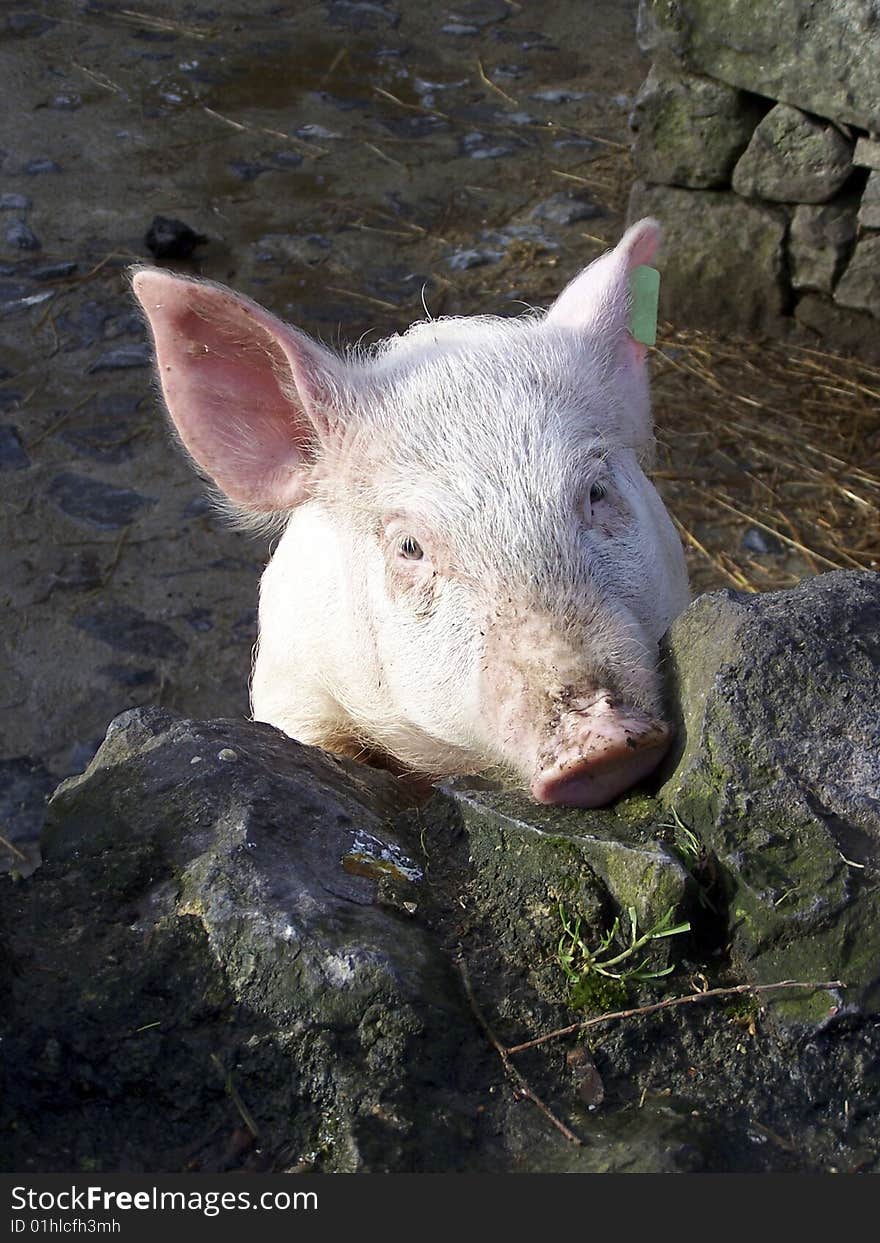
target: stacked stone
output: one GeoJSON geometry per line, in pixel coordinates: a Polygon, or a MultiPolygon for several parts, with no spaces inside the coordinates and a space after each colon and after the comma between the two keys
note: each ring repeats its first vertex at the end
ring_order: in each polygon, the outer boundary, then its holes
{"type": "Polygon", "coordinates": [[[876,353],[880,315],[880,33],[879,0],[824,0],[820,7],[797,0],[640,0],[639,45],[653,55],[654,64],[636,99],[631,122],[636,135],[633,156],[638,178],[630,199],[629,219],[656,215],[666,227],[664,312],[679,324],[734,330],[779,328],[792,315],[836,344],[869,355],[876,353]]]}

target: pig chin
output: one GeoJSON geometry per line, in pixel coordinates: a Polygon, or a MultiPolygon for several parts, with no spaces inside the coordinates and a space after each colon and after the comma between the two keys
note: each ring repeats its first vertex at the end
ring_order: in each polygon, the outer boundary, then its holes
{"type": "Polygon", "coordinates": [[[564,713],[550,739],[541,752],[530,786],[532,796],[540,803],[586,808],[604,806],[654,771],[668,749],[673,731],[668,724],[632,707],[618,702],[609,693],[602,691],[588,707],[564,713]]]}

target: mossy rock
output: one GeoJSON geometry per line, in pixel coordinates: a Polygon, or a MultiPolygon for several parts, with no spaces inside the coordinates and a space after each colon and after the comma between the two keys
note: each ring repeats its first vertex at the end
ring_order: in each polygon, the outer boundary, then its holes
{"type": "MultiPolygon", "coordinates": [[[[733,963],[749,978],[766,984],[783,975],[815,980],[843,980],[847,986],[843,1004],[876,1011],[880,956],[880,910],[876,896],[880,843],[880,576],[843,571],[817,577],[794,590],[757,596],[725,591],[702,597],[675,623],[668,638],[667,665],[681,713],[678,764],[659,793],[662,802],[688,826],[718,863],[733,963]]],[[[779,1011],[796,1017],[799,1005],[789,997],[779,1011]]],[[[815,1006],[808,1000],[800,1012],[815,1019],[815,1006]]]]}

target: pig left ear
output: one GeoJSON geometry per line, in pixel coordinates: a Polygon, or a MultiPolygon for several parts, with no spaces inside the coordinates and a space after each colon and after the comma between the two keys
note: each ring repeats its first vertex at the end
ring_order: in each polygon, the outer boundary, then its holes
{"type": "Polygon", "coordinates": [[[593,262],[568,285],[549,309],[546,322],[555,326],[572,328],[589,335],[621,342],[632,361],[643,361],[646,348],[632,337],[629,328],[632,300],[630,281],[633,270],[641,265],[650,265],[661,241],[661,227],[655,219],[645,218],[628,229],[617,246],[593,262]]]}

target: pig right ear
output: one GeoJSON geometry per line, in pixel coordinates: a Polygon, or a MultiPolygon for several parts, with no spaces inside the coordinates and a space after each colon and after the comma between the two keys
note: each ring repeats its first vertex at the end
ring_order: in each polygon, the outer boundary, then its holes
{"type": "Polygon", "coordinates": [[[631,303],[630,277],[636,266],[651,265],[661,240],[661,227],[655,219],[645,218],[628,229],[617,246],[597,259],[579,274],[563,291],[548,311],[547,322],[553,325],[575,329],[587,335],[610,340],[624,346],[624,354],[630,362],[643,362],[646,349],[633,339],[629,331],[631,303]]]}
{"type": "Polygon", "coordinates": [[[234,503],[253,511],[277,511],[292,507],[308,497],[313,467],[319,449],[341,431],[341,420],[334,408],[334,394],[340,390],[342,363],[303,334],[292,329],[253,302],[220,286],[181,278],[153,268],[141,268],[133,277],[133,290],[148,319],[154,341],[158,372],[165,402],[179,436],[196,463],[234,503]]]}

